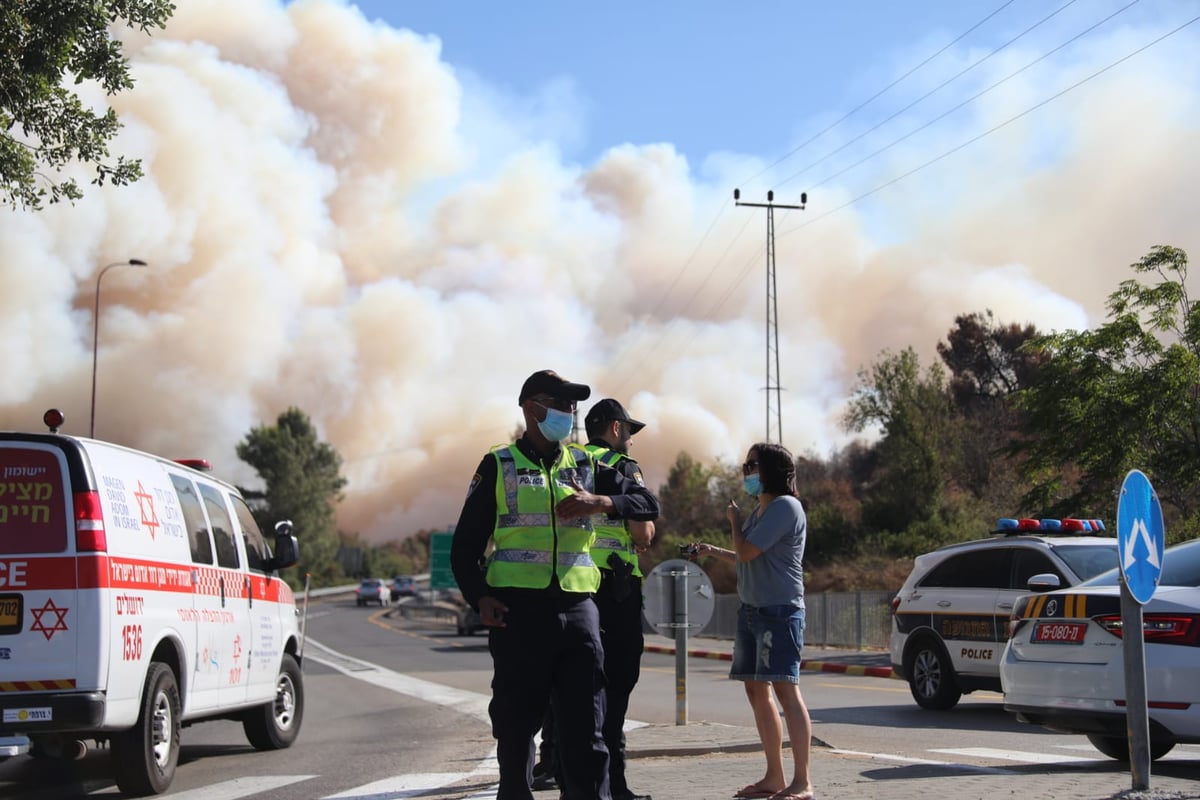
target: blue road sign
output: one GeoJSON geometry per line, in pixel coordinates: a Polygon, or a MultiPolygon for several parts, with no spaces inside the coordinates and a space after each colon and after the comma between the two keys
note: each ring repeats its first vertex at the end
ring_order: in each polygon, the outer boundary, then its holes
{"type": "Polygon", "coordinates": [[[1140,470],[1131,470],[1123,480],[1118,503],[1118,539],[1121,571],[1131,595],[1142,606],[1151,599],[1157,587],[1162,568],[1165,536],[1161,506],[1148,478],[1140,470]]]}

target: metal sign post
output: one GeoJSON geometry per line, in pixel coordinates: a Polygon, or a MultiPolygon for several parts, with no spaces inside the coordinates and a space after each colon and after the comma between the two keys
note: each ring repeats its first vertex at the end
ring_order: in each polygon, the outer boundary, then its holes
{"type": "Polygon", "coordinates": [[[1160,503],[1147,477],[1138,470],[1131,470],[1125,478],[1120,490],[1118,505],[1118,544],[1121,579],[1120,585],[1127,727],[1132,784],[1134,790],[1150,789],[1150,757],[1148,712],[1146,682],[1143,613],[1142,605],[1152,598],[1161,575],[1165,537],[1160,503]]]}
{"type": "Polygon", "coordinates": [[[715,597],[710,579],[700,567],[688,560],[672,559],[657,565],[648,575],[645,582],[645,616],[652,626],[665,636],[675,639],[676,669],[676,725],[687,725],[687,643],[690,630],[702,630],[708,624],[715,606],[715,597]]]}

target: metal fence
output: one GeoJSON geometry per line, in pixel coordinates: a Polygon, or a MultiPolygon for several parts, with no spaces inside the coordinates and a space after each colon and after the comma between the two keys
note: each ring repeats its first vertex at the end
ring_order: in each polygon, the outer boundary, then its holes
{"type": "MultiPolygon", "coordinates": [[[[806,611],[805,645],[862,649],[888,647],[891,627],[890,602],[895,593],[884,591],[810,593],[805,595],[806,611]]],[[[697,635],[723,639],[733,639],[736,628],[736,617],[739,601],[736,594],[720,594],[715,597],[714,613],[708,623],[697,635]]],[[[647,625],[648,632],[654,630],[647,625]]]]}

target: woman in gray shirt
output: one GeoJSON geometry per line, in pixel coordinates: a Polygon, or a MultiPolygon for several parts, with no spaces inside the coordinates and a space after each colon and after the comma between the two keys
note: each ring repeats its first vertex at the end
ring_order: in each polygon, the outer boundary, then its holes
{"type": "Polygon", "coordinates": [[[736,503],[731,500],[726,513],[731,528],[732,550],[703,543],[692,546],[697,554],[709,554],[735,562],[740,605],[730,678],[743,681],[767,762],[765,777],[736,791],[734,798],[770,798],[774,800],[813,800],[810,767],[811,720],[798,686],[805,616],[802,562],[806,537],[806,517],[796,494],[794,457],[784,446],[760,442],[749,449],[743,469],[745,491],[756,499],[756,505],[743,523],[736,503]],[[782,752],[783,731],[779,713],[781,707],[793,753],[794,773],[790,783],[785,780],[782,752]]]}

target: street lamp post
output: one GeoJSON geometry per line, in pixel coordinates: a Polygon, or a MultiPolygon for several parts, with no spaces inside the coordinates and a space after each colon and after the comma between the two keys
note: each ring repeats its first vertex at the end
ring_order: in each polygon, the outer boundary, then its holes
{"type": "Polygon", "coordinates": [[[111,263],[103,267],[97,276],[95,296],[93,324],[93,360],[91,398],[91,408],[89,436],[94,438],[96,398],[99,315],[101,281],[107,271],[115,267],[128,266],[143,267],[147,265],[145,261],[138,259],[130,259],[125,261],[111,263]]]}

